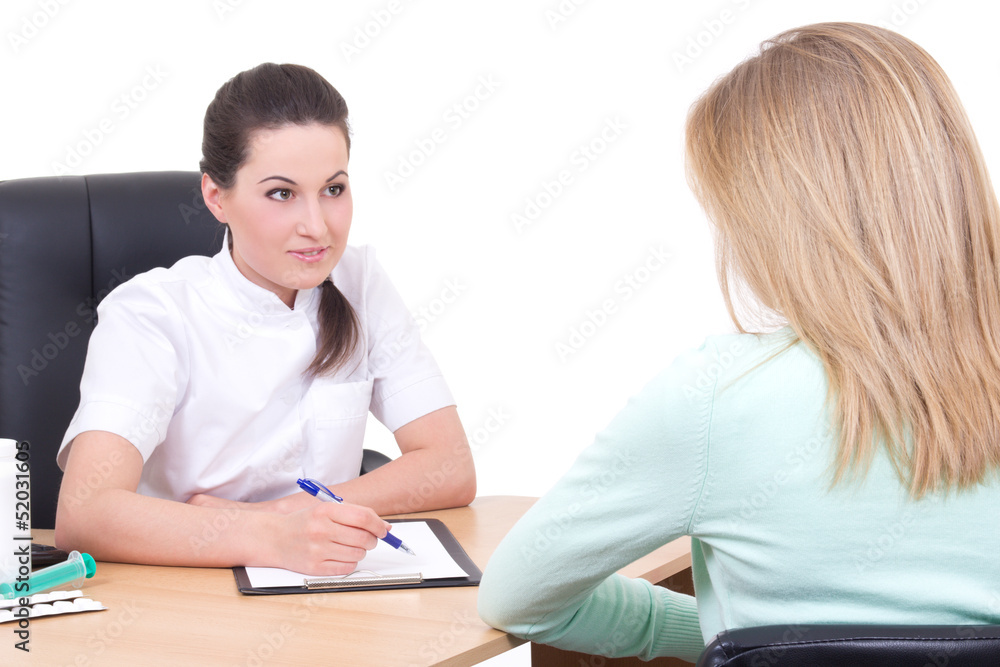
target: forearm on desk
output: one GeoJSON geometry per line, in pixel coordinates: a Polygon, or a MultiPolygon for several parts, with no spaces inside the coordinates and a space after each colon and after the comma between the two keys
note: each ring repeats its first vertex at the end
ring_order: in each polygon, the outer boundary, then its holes
{"type": "Polygon", "coordinates": [[[645,546],[632,547],[629,540],[603,539],[593,531],[595,526],[609,526],[625,507],[606,507],[608,514],[601,518],[543,507],[541,512],[529,511],[492,556],[483,578],[478,599],[480,615],[488,624],[525,639],[583,653],[617,657],[637,655],[646,660],[658,656],[676,656],[694,662],[704,647],[695,599],[636,579],[630,579],[613,573],[647,552],[645,546]]]}
{"type": "Polygon", "coordinates": [[[352,480],[336,485],[333,490],[349,501],[369,507],[381,515],[426,511],[468,505],[476,496],[476,476],[472,454],[456,408],[449,406],[427,414],[397,429],[394,434],[402,455],[371,472],[352,480]]]}
{"type": "Polygon", "coordinates": [[[70,449],[58,502],[55,537],[59,547],[82,550],[101,560],[163,565],[212,566],[254,565],[284,567],[314,574],[347,574],[386,531],[387,525],[369,509],[351,504],[329,506],[314,502],[311,508],[288,514],[244,510],[233,507],[207,507],[150,497],[135,493],[143,466],[142,456],[127,440],[108,432],[90,431],[78,435],[70,449]]]}
{"type": "Polygon", "coordinates": [[[65,513],[57,517],[56,544],[64,549],[85,550],[99,560],[159,565],[213,567],[246,566],[279,567],[316,575],[343,575],[352,572],[368,551],[376,546],[378,537],[384,537],[389,526],[370,509],[354,505],[316,504],[311,508],[289,514],[203,507],[148,497],[124,490],[116,489],[102,492],[85,512],[65,513]]]}
{"type": "Polygon", "coordinates": [[[221,521],[222,511],[193,507],[183,507],[178,503],[141,496],[135,492],[144,466],[142,455],[128,440],[114,433],[102,431],[88,431],[78,434],[71,443],[59,494],[54,538],[59,547],[87,552],[101,560],[156,564],[218,564],[228,555],[232,560],[239,556],[223,552],[237,550],[241,545],[236,541],[214,539],[195,552],[192,543],[202,520],[211,528],[213,520],[229,533],[234,516],[221,521]]]}
{"type": "Polygon", "coordinates": [[[99,560],[168,565],[223,566],[248,563],[255,557],[271,558],[255,539],[273,527],[275,517],[231,509],[200,507],[141,495],[135,492],[142,471],[143,461],[140,452],[126,440],[112,433],[90,430],[76,437],[71,446],[59,496],[55,534],[56,544],[63,548],[86,551],[99,560]]]}
{"type": "Polygon", "coordinates": [[[565,649],[611,656],[637,655],[645,659],[671,655],[695,661],[704,647],[694,598],[615,574],[621,568],[690,530],[704,474],[706,449],[700,445],[705,409],[684,399],[684,375],[661,374],[633,399],[581,455],[567,473],[510,531],[489,561],[480,586],[479,611],[485,622],[519,636],[565,649]]]}
{"type": "Polygon", "coordinates": [[[158,565],[221,567],[237,565],[277,565],[277,559],[259,537],[273,532],[282,515],[242,510],[201,507],[145,496],[122,489],[109,489],[94,493],[85,507],[74,511],[63,509],[57,519],[55,538],[59,548],[86,551],[99,560],[158,565]]]}
{"type": "Polygon", "coordinates": [[[399,514],[449,508],[468,505],[475,497],[476,489],[475,472],[471,456],[456,456],[451,453],[421,450],[407,453],[362,476],[337,485],[331,490],[352,502],[372,508],[380,515],[399,514]]]}
{"type": "Polygon", "coordinates": [[[510,597],[510,603],[520,605],[508,619],[503,619],[504,609],[480,596],[480,612],[487,622],[514,635],[539,643],[552,645],[561,649],[611,657],[638,656],[645,660],[665,656],[672,656],[695,662],[704,648],[696,602],[693,597],[655,586],[643,580],[612,575],[587,592],[583,599],[555,597],[538,601],[537,596],[544,583],[535,580],[536,587],[529,591],[524,587],[516,587],[529,595],[520,599],[510,597]],[[558,608],[552,608],[546,603],[559,600],[558,608]]]}

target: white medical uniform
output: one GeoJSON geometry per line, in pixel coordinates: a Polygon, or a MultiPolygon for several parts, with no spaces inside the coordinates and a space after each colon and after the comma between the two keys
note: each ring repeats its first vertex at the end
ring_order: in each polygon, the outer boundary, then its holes
{"type": "Polygon", "coordinates": [[[60,446],[57,462],[65,469],[69,442],[83,431],[104,430],[123,436],[139,450],[144,462],[138,493],[184,502],[198,492],[240,501],[264,501],[297,492],[296,478],[312,477],[331,485],[358,477],[368,411],[393,432],[414,419],[455,403],[435,361],[420,340],[414,320],[368,246],[348,247],[331,276],[353,307],[360,323],[360,341],[356,355],[334,375],[311,379],[303,376],[317,349],[319,289],[299,290],[291,310],[275,294],[250,282],[238,270],[226,248],[214,257],[187,256],[169,269],[155,269],[136,277],[114,290],[98,307],[98,324],[91,337],[81,387],[81,403],[60,446]]]}

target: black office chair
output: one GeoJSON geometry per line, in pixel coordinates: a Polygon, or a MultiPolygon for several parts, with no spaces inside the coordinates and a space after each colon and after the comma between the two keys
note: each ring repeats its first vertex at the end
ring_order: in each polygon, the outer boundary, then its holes
{"type": "MultiPolygon", "coordinates": [[[[215,255],[223,239],[220,226],[203,203],[199,172],[149,172],[23,179],[0,182],[0,437],[28,441],[31,445],[32,527],[53,528],[61,473],[55,462],[56,451],[79,402],[79,385],[97,304],[116,286],[140,272],[172,264],[184,255],[215,255]]],[[[380,453],[365,450],[362,474],[390,460],[380,453]]]]}
{"type": "Polygon", "coordinates": [[[775,625],[740,629],[720,632],[709,644],[697,663],[697,667],[995,667],[1000,664],[1000,626],[930,626],[830,625],[775,625]]]}

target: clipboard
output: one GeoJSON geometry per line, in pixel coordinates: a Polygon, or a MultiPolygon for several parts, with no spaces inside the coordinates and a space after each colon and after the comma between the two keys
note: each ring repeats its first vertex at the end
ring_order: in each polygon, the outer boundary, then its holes
{"type": "Polygon", "coordinates": [[[426,524],[457,564],[468,574],[464,577],[456,577],[425,579],[419,577],[399,575],[349,575],[345,577],[309,577],[310,585],[270,587],[254,588],[245,567],[240,566],[232,568],[239,592],[246,595],[274,595],[335,592],[348,590],[355,591],[384,590],[465,586],[478,586],[481,580],[482,573],[444,523],[437,519],[407,519],[389,520],[389,523],[421,522],[426,524]]]}

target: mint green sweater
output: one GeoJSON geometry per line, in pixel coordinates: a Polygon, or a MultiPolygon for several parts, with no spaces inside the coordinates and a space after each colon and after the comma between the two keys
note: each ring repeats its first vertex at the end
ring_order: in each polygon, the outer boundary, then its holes
{"type": "Polygon", "coordinates": [[[975,624],[1000,622],[1000,483],[912,502],[885,459],[877,457],[864,480],[830,487],[834,443],[826,405],[826,378],[820,362],[800,343],[775,356],[791,334],[784,330],[764,336],[736,335],[709,338],[699,350],[685,354],[632,399],[558,483],[515,526],[488,563],[479,592],[479,612],[487,623],[522,637],[568,649],[610,656],[637,655],[647,659],[670,654],[694,661],[708,640],[724,629],[783,623],[837,622],[975,624]],[[696,599],[614,574],[619,568],[683,534],[691,536],[696,599]]]}

